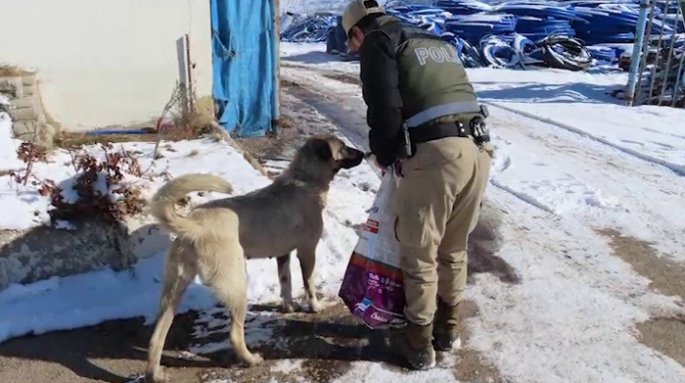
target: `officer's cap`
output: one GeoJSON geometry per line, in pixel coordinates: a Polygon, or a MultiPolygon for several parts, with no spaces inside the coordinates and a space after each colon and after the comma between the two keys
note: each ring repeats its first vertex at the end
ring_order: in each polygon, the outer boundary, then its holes
{"type": "Polygon", "coordinates": [[[360,22],[365,16],[372,14],[384,13],[383,9],[376,1],[370,0],[352,0],[345,9],[342,18],[342,25],[346,35],[349,39],[349,34],[353,26],[360,22]]]}

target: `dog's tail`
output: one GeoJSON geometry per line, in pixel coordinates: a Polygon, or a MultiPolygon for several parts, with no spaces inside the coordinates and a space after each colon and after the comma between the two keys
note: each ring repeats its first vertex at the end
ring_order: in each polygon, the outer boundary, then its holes
{"type": "Polygon", "coordinates": [[[191,238],[196,238],[203,232],[202,227],[199,223],[178,214],[175,209],[175,205],[188,194],[197,191],[205,191],[227,193],[231,193],[233,189],[231,184],[222,178],[209,174],[201,174],[187,174],[174,179],[168,182],[164,185],[156,192],[151,201],[151,213],[158,221],[161,226],[167,230],[175,234],[187,236],[191,238]]]}

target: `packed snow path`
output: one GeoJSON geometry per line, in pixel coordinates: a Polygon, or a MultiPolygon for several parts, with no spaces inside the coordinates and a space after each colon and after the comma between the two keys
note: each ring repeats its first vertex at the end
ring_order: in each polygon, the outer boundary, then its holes
{"type": "MultiPolygon", "coordinates": [[[[227,340],[227,318],[206,289],[195,284],[185,297],[183,308],[198,310],[177,315],[163,362],[178,382],[209,383],[245,382],[262,383],[366,382],[385,383],[423,382],[602,383],[606,382],[679,383],[685,375],[685,273],[683,247],[684,178],[677,170],[685,164],[685,133],[681,127],[684,112],[666,108],[625,108],[601,100],[602,86],[616,84],[615,75],[574,74],[551,71],[471,71],[482,99],[492,105],[490,123],[498,150],[484,212],[493,213],[499,247],[484,259],[482,252],[471,252],[469,286],[462,306],[464,346],[456,355],[441,355],[437,370],[412,373],[394,366],[374,335],[351,319],[335,295],[356,237],[354,228],[363,221],[379,181],[368,164],[340,173],[332,185],[325,220],[325,232],[316,257],[321,291],[328,306],[322,314],[277,314],[278,282],[273,259],[248,263],[251,311],[246,328],[248,347],[264,354],[268,362],[258,368],[235,368],[227,340]],[[524,78],[526,85],[513,81],[524,78]]],[[[20,286],[0,293],[0,338],[96,324],[106,320],[144,316],[150,324],[157,307],[162,255],[138,263],[132,270],[118,273],[107,270],[20,286]]],[[[0,381],[9,383],[33,381],[122,381],[122,377],[142,372],[151,328],[138,319],[105,322],[95,327],[10,340],[0,345],[0,381]]],[[[338,131],[361,148],[366,146],[365,107],[360,97],[357,69],[350,63],[330,62],[295,67],[284,61],[284,111],[295,123],[289,134],[300,140],[307,134],[338,131]]],[[[229,145],[202,140],[171,145],[164,155],[174,176],[199,169],[225,176],[241,194],[269,183],[229,145]]],[[[261,156],[270,172],[280,172],[298,142],[283,142],[284,133],[276,144],[288,146],[271,159],[261,156]]],[[[131,144],[147,161],[152,158],[149,144],[131,144]]],[[[294,289],[302,290],[297,266],[293,265],[294,289]]]]}
{"type": "MultiPolygon", "coordinates": [[[[489,121],[497,151],[487,198],[506,213],[502,228],[500,256],[522,275],[522,284],[507,285],[490,275],[481,275],[466,295],[479,306],[479,317],[469,321],[474,333],[467,345],[494,360],[502,376],[517,382],[676,382],[685,372],[682,365],[638,342],[635,324],[653,318],[683,314],[683,294],[668,295],[649,286],[653,282],[639,274],[616,254],[603,234],[608,230],[653,243],[664,263],[674,261],[680,268],[685,260],[685,220],[682,213],[685,206],[685,180],[673,166],[666,166],[647,155],[640,155],[567,126],[490,101],[492,106],[489,121]]],[[[356,73],[344,64],[337,68],[327,65],[296,66],[285,64],[281,72],[294,94],[317,106],[320,112],[331,118],[350,139],[362,143],[366,133],[365,110],[356,73]]]]}
{"type": "MultiPolygon", "coordinates": [[[[685,177],[679,176],[670,168],[604,143],[586,135],[512,110],[508,107],[499,107],[497,103],[489,102],[491,115],[488,121],[497,151],[491,184],[554,216],[579,219],[594,228],[613,227],[625,234],[654,242],[662,252],[685,262],[685,221],[682,210],[673,207],[685,206],[685,177]]],[[[310,97],[306,100],[320,105],[323,113],[328,112],[350,139],[357,142],[364,140],[368,129],[365,124],[365,107],[354,75],[313,68],[286,67],[282,71],[285,79],[309,90],[310,94],[296,89],[296,92],[310,97]],[[337,111],[333,108],[333,104],[341,105],[337,111]]]]}

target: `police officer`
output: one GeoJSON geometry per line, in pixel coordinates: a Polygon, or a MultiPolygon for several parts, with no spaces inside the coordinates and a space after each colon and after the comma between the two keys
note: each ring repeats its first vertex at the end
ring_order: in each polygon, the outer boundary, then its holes
{"type": "Polygon", "coordinates": [[[488,179],[492,152],[484,121],[488,111],[479,105],[472,86],[453,46],[422,29],[403,24],[398,19],[385,14],[376,1],[353,0],[343,12],[342,23],[348,39],[348,51],[359,51],[363,98],[368,107],[369,145],[378,165],[384,169],[392,165],[401,170],[402,177],[392,203],[396,215],[395,234],[401,246],[401,265],[404,276],[406,326],[391,329],[390,338],[392,347],[400,352],[413,369],[425,369],[435,366],[435,350],[448,351],[460,346],[457,309],[466,285],[467,273],[467,238],[475,226],[488,179]]]}

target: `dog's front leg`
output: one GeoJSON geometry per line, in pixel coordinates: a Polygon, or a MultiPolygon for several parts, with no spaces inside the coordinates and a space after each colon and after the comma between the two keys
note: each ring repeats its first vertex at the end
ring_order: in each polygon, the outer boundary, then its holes
{"type": "Polygon", "coordinates": [[[304,288],[309,302],[310,311],[316,313],[320,312],[323,307],[319,302],[317,297],[314,278],[315,262],[315,257],[316,243],[312,246],[303,247],[297,249],[297,255],[301,268],[303,279],[304,288]]]}
{"type": "Polygon", "coordinates": [[[294,312],[296,308],[293,301],[290,262],[291,257],[289,252],[288,254],[277,257],[278,272],[281,291],[281,296],[283,300],[283,304],[282,308],[284,312],[289,313],[294,312]]]}

